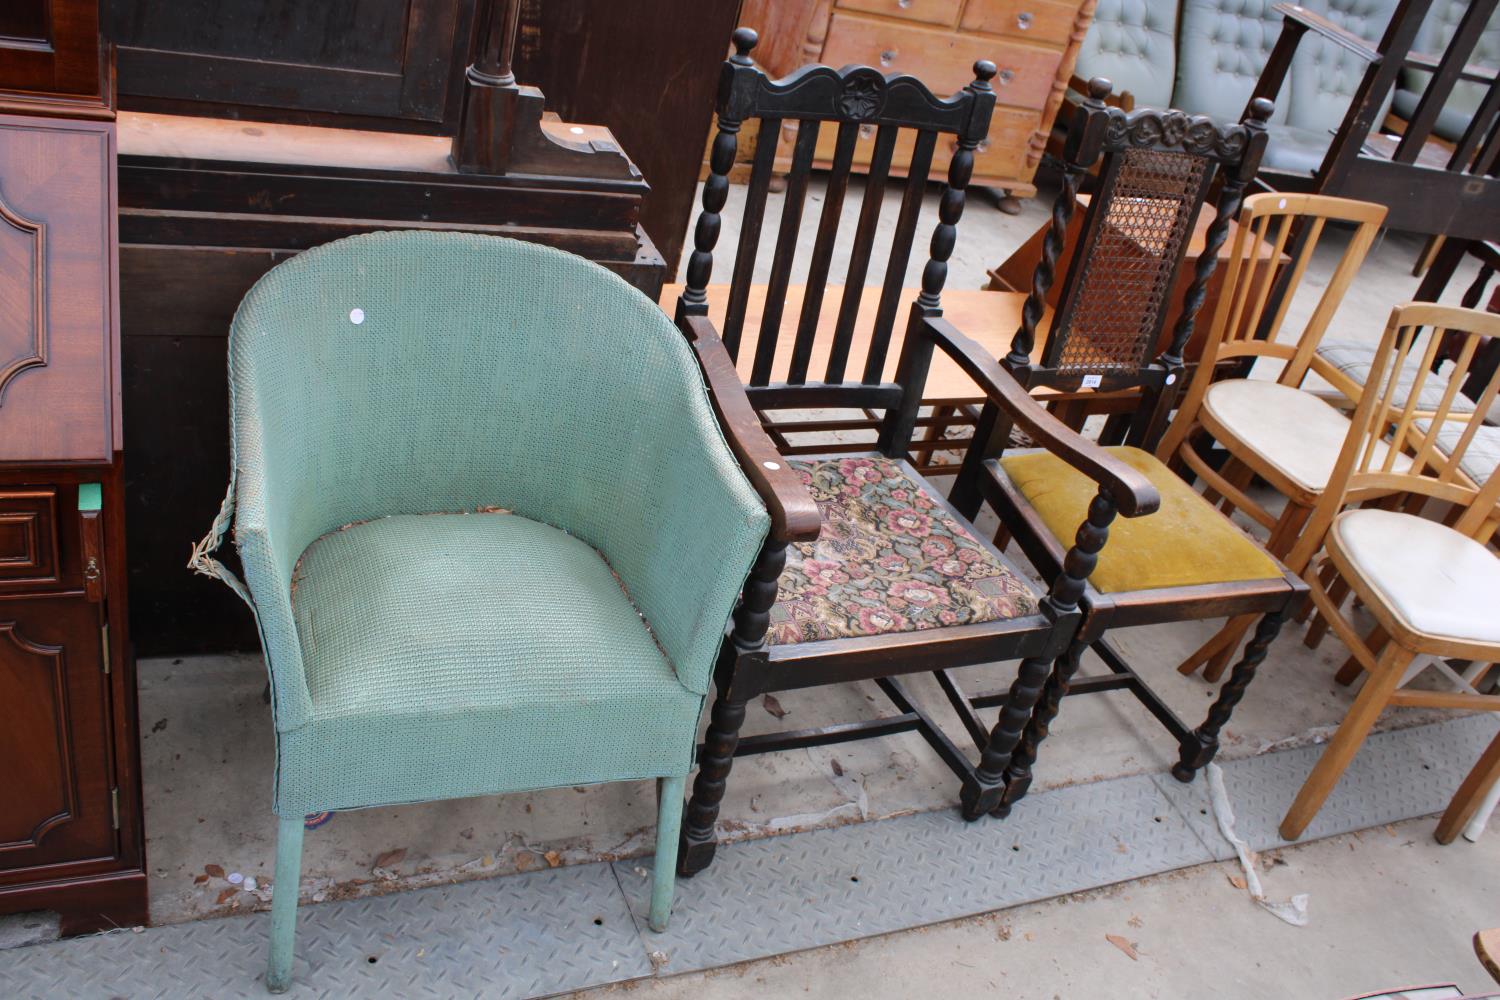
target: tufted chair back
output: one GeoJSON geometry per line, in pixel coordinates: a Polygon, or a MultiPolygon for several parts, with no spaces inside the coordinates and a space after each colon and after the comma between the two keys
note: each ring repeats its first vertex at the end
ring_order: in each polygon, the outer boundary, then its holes
{"type": "MultiPolygon", "coordinates": [[[[1132,92],[1140,104],[1175,108],[1224,120],[1240,118],[1282,27],[1282,18],[1271,9],[1279,0],[1100,0],[1076,68],[1080,77],[1106,76],[1120,89],[1132,92]]],[[[1343,118],[1367,64],[1351,53],[1311,34],[1302,41],[1284,89],[1276,98],[1267,166],[1313,171],[1343,118]]],[[[1378,40],[1394,11],[1397,0],[1303,0],[1302,5],[1364,38],[1378,40]]],[[[1454,10],[1440,18],[1436,7],[1429,20],[1445,26],[1449,37],[1466,0],[1438,0],[1454,10]]],[[[1441,50],[1441,40],[1428,48],[1441,50]]]]}
{"type": "Polygon", "coordinates": [[[1101,77],[1111,80],[1117,90],[1130,92],[1140,104],[1160,108],[1171,107],[1176,77],[1177,47],[1177,10],[1175,0],[1099,0],[1092,25],[1082,44],[1078,58],[1078,73],[1085,78],[1101,77]]]}
{"type": "MultiPolygon", "coordinates": [[[[1300,44],[1288,78],[1289,100],[1278,101],[1288,107],[1288,125],[1321,134],[1338,129],[1368,65],[1367,61],[1319,36],[1309,33],[1300,44]]],[[[1303,5],[1358,36],[1373,43],[1379,40],[1395,11],[1396,0],[1313,0],[1303,5]]],[[[1377,123],[1383,120],[1390,103],[1390,96],[1375,118],[1377,123]]],[[[1281,27],[1281,17],[1273,15],[1276,22],[1272,40],[1281,27]]]]}
{"type": "MultiPolygon", "coordinates": [[[[1281,28],[1282,18],[1270,10],[1278,0],[1182,0],[1176,85],[1171,106],[1231,122],[1240,117],[1281,28]]],[[[1277,99],[1272,122],[1279,124],[1288,121],[1287,101],[1284,94],[1277,99]]]]}

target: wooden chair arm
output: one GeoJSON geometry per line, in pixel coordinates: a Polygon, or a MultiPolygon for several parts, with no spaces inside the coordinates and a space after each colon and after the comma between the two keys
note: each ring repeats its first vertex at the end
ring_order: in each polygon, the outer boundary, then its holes
{"type": "Polygon", "coordinates": [[[1097,444],[1084,438],[1049,413],[980,345],[943,318],[929,316],[924,319],[927,333],[986,393],[990,400],[1006,412],[1019,427],[1049,451],[1106,488],[1121,513],[1129,518],[1154,513],[1160,505],[1160,496],[1156,488],[1144,475],[1097,444]]]}
{"type": "Polygon", "coordinates": [[[821,515],[812,497],[765,432],[758,415],[749,401],[734,365],[710,320],[705,316],[691,315],[679,318],[678,325],[695,353],[709,390],[711,400],[726,438],[747,477],[760,496],[772,518],[772,539],[782,542],[810,541],[817,538],[821,529],[821,515]]]}
{"type": "Polygon", "coordinates": [[[1271,10],[1283,17],[1285,21],[1295,22],[1366,62],[1375,62],[1381,57],[1375,44],[1355,34],[1326,18],[1298,5],[1284,2],[1275,4],[1271,10]]]}

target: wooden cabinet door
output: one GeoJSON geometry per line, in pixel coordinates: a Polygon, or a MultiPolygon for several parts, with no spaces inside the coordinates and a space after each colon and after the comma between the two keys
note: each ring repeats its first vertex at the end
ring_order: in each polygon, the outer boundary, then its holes
{"type": "Polygon", "coordinates": [[[100,607],[79,595],[20,599],[0,598],[0,705],[5,707],[4,725],[0,725],[0,787],[5,805],[0,811],[0,887],[8,881],[7,873],[46,865],[111,859],[117,851],[108,719],[108,676],[103,671],[100,607]]]}
{"type": "Polygon", "coordinates": [[[117,78],[122,107],[127,109],[219,113],[269,120],[307,121],[305,114],[378,118],[437,124],[456,117],[458,90],[449,83],[462,77],[474,0],[113,0],[107,33],[117,47],[117,78]]]}
{"type": "Polygon", "coordinates": [[[21,91],[37,95],[58,95],[74,98],[93,98],[101,100],[101,62],[99,52],[99,0],[0,0],[0,90],[21,91]]]}
{"type": "Polygon", "coordinates": [[[89,462],[107,465],[116,449],[114,384],[117,352],[113,333],[115,312],[115,163],[113,123],[0,116],[0,462],[89,462]]]}

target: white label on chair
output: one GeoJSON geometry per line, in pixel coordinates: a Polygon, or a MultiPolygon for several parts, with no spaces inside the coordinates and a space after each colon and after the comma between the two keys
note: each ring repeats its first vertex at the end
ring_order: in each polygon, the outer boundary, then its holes
{"type": "Polygon", "coordinates": [[[777,462],[771,461],[764,461],[763,465],[766,469],[774,471],[778,470],[782,467],[777,462]]]}
{"type": "Polygon", "coordinates": [[[1165,379],[1165,384],[1169,386],[1175,384],[1177,378],[1176,374],[1169,373],[1165,379]]]}
{"type": "Polygon", "coordinates": [[[1284,198],[1280,198],[1278,204],[1278,209],[1285,209],[1287,205],[1287,200],[1284,198]]]}
{"type": "Polygon", "coordinates": [[[1086,389],[1099,387],[1102,383],[1102,375],[1098,374],[1091,374],[1083,376],[1082,387],[1086,389]]]}
{"type": "Polygon", "coordinates": [[[355,308],[350,311],[349,316],[351,323],[358,325],[362,324],[365,319],[365,314],[363,310],[359,308],[355,308]]]}

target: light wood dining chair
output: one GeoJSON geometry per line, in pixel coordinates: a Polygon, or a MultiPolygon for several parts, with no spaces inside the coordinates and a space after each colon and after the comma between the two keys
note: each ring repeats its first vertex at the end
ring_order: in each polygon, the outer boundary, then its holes
{"type": "Polygon", "coordinates": [[[1475,766],[1465,778],[1438,822],[1434,835],[1439,844],[1449,844],[1479,816],[1482,825],[1484,807],[1493,808],[1493,794],[1500,785],[1500,733],[1488,746],[1475,766]]]}
{"type": "MultiPolygon", "coordinates": [[[[1357,384],[1341,378],[1338,369],[1316,350],[1387,214],[1385,206],[1335,197],[1269,193],[1246,198],[1230,254],[1224,288],[1203,353],[1173,421],[1157,446],[1157,458],[1202,479],[1227,514],[1236,508],[1269,532],[1266,550],[1282,559],[1291,551],[1310,512],[1324,492],[1351,430],[1349,415],[1358,398],[1357,384]],[[1355,226],[1316,306],[1295,340],[1277,339],[1292,300],[1330,223],[1355,226]],[[1255,266],[1259,242],[1271,242],[1276,254],[1282,253],[1300,226],[1308,235],[1292,262],[1285,293],[1272,302],[1273,270],[1255,266]],[[1247,377],[1214,379],[1228,363],[1239,361],[1245,368],[1262,357],[1283,363],[1276,380],[1247,377]],[[1288,501],[1278,514],[1248,496],[1246,488],[1257,475],[1288,501]],[[1212,467],[1199,449],[1205,436],[1226,450],[1230,459],[1220,468],[1212,467]],[[1336,399],[1313,389],[1316,375],[1335,387],[1336,399]]],[[[1235,617],[1178,667],[1186,674],[1204,666],[1204,679],[1217,682],[1254,618],[1249,616],[1235,617]]]]}
{"type": "Polygon", "coordinates": [[[1500,389],[1500,373],[1491,378],[1471,411],[1455,414],[1452,405],[1482,336],[1500,334],[1500,316],[1425,303],[1398,306],[1387,325],[1364,396],[1351,419],[1356,427],[1287,561],[1302,572],[1320,617],[1345,644],[1367,677],[1349,710],[1282,821],[1280,835],[1289,840],[1301,836],[1388,705],[1500,711],[1500,696],[1461,691],[1402,687],[1412,660],[1425,655],[1490,663],[1500,657],[1500,560],[1491,544],[1500,514],[1500,476],[1490,475],[1482,486],[1464,473],[1461,459],[1500,389]],[[1462,334],[1454,370],[1434,408],[1428,409],[1422,394],[1441,337],[1462,334]],[[1362,636],[1344,595],[1352,595],[1376,623],[1362,636]],[[1458,431],[1446,452],[1437,446],[1440,430],[1458,431]],[[1401,384],[1408,370],[1418,373],[1409,385],[1401,384]],[[1426,507],[1443,519],[1428,519],[1426,507]]]}

